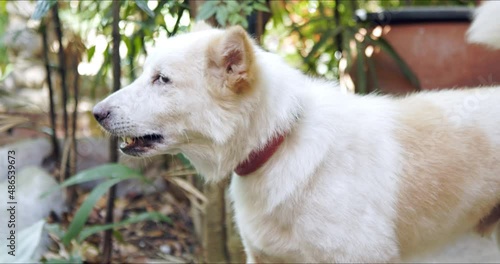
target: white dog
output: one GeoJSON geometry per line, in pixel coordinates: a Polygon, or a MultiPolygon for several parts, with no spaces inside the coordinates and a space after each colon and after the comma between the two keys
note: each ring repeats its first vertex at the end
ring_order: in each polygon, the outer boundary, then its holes
{"type": "Polygon", "coordinates": [[[166,153],[184,153],[208,181],[219,181],[234,170],[230,188],[235,210],[235,218],[250,262],[396,262],[437,247],[468,231],[489,235],[497,228],[500,214],[500,87],[419,93],[403,98],[370,95],[364,96],[342,93],[333,88],[334,84],[311,78],[290,67],[277,56],[261,50],[239,26],[225,30],[208,28],[170,38],[148,57],[142,75],[133,83],[110,96],[94,107],[94,114],[102,126],[113,135],[125,137],[120,149],[126,154],[142,157],[166,153]]]}

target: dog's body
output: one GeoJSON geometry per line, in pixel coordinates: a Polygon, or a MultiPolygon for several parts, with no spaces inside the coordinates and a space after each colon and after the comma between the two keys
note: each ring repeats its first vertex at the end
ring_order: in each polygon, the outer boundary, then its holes
{"type": "Polygon", "coordinates": [[[144,72],[138,80],[109,97],[95,107],[94,113],[103,127],[114,135],[126,137],[121,150],[128,154],[138,156],[183,152],[207,180],[218,181],[247,159],[251,152],[265,147],[272,138],[281,135],[286,139],[268,161],[246,176],[233,175],[230,189],[235,209],[235,218],[250,262],[387,262],[404,260],[411,256],[436,247],[467,231],[492,234],[500,219],[500,87],[420,93],[403,98],[346,94],[332,88],[334,84],[312,79],[289,67],[279,58],[258,48],[240,27],[226,30],[208,29],[171,38],[146,61],[144,72]]]}

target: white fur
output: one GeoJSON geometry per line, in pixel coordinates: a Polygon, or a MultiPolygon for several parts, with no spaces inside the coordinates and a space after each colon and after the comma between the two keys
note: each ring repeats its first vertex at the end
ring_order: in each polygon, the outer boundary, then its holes
{"type": "Polygon", "coordinates": [[[483,1],[483,4],[476,9],[473,22],[470,27],[467,33],[467,40],[472,43],[483,44],[491,47],[496,49],[500,49],[500,24],[498,21],[498,17],[500,13],[500,1],[494,0],[483,1]]]}
{"type": "MultiPolygon", "coordinates": [[[[406,183],[402,181],[402,168],[412,161],[403,159],[405,148],[398,136],[407,132],[401,121],[404,111],[418,112],[426,109],[412,108],[408,104],[427,106],[428,102],[444,111],[443,123],[449,122],[458,127],[472,127],[485,134],[493,152],[500,154],[500,103],[500,92],[499,88],[469,91],[428,92],[399,99],[382,96],[361,96],[339,92],[335,84],[310,78],[290,67],[275,55],[263,51],[255,45],[256,80],[251,94],[237,100],[225,97],[224,106],[209,92],[205,69],[207,62],[206,51],[215,39],[225,34],[225,30],[209,29],[171,38],[159,46],[146,62],[143,74],[133,83],[110,96],[97,105],[94,111],[111,108],[112,114],[102,125],[113,134],[120,136],[135,136],[150,133],[161,133],[165,140],[148,149],[142,156],[183,152],[209,181],[219,181],[245,159],[252,150],[262,147],[275,134],[290,131],[281,147],[260,169],[245,177],[233,175],[230,190],[235,210],[235,219],[244,243],[249,262],[387,262],[404,260],[407,256],[401,255],[396,226],[399,194],[406,183]],[[150,83],[156,72],[160,72],[172,79],[172,84],[160,85],[150,83]]],[[[461,223],[462,210],[469,210],[475,205],[465,202],[451,211],[449,222],[428,223],[434,229],[422,230],[423,238],[418,250],[437,246],[437,241],[458,232],[471,230],[474,226],[453,227],[461,223]]],[[[500,176],[488,179],[491,184],[500,184],[500,176]]],[[[229,92],[216,87],[221,94],[229,92]]]]}

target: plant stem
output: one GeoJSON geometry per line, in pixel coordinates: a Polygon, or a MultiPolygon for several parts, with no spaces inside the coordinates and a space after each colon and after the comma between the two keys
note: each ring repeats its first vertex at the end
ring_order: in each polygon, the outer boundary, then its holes
{"type": "MultiPolygon", "coordinates": [[[[67,101],[66,71],[65,66],[66,66],[65,59],[63,44],[62,39],[62,28],[61,23],[59,18],[58,7],[57,1],[52,8],[52,12],[54,21],[57,40],[59,45],[58,54],[58,58],[59,62],[58,69],[60,75],[61,81],[62,100],[63,114],[64,138],[64,143],[68,138],[68,115],[66,107],[67,101]]],[[[64,180],[69,178],[70,172],[67,167],[68,163],[61,165],[66,167],[64,175],[62,175],[64,180]]]]}
{"type": "MultiPolygon", "coordinates": [[[[113,15],[112,29],[113,49],[112,54],[113,76],[113,92],[118,90],[121,85],[120,79],[121,75],[120,54],[119,55],[120,37],[119,27],[120,13],[120,0],[113,0],[112,7],[112,17],[113,15]]],[[[113,229],[105,230],[103,241],[103,263],[110,263],[112,256],[112,237],[113,229]]],[[[116,194],[116,184],[110,188],[107,203],[105,223],[108,224],[113,223],[114,202],[116,194]]],[[[118,162],[118,155],[117,150],[118,146],[116,137],[110,138],[110,162],[118,162]]]]}
{"type": "MultiPolygon", "coordinates": [[[[78,108],[79,84],[78,61],[77,57],[73,57],[73,74],[74,78],[73,82],[74,104],[72,119],[71,139],[72,143],[71,146],[72,146],[71,150],[69,163],[70,171],[70,175],[76,175],[77,155],[77,151],[76,132],[77,128],[78,108]]],[[[67,196],[70,204],[74,202],[76,198],[76,192],[74,187],[70,187],[67,192],[67,196]]]]}
{"type": "MultiPolygon", "coordinates": [[[[335,0],[334,17],[335,21],[335,25],[336,27],[340,27],[341,25],[340,11],[339,10],[340,0],[335,0]]],[[[342,52],[342,34],[336,34],[335,40],[338,52],[342,52]]]]}
{"type": "Polygon", "coordinates": [[[48,49],[49,51],[46,28],[46,25],[42,20],[40,30],[42,35],[43,49],[43,58],[45,63],[47,84],[49,91],[49,103],[50,119],[50,123],[52,130],[51,140],[52,142],[52,152],[51,157],[56,161],[56,167],[60,167],[58,166],[60,156],[59,151],[59,146],[56,133],[56,119],[57,117],[55,112],[54,99],[54,90],[53,90],[51,74],[50,63],[48,56],[48,49]]]}
{"type": "Polygon", "coordinates": [[[59,65],[58,70],[60,75],[61,81],[62,96],[63,112],[63,119],[65,138],[68,136],[68,117],[66,108],[67,98],[66,76],[65,65],[65,58],[62,39],[62,28],[58,12],[58,5],[57,3],[52,6],[52,12],[54,21],[57,40],[59,45],[58,54],[59,65]]]}

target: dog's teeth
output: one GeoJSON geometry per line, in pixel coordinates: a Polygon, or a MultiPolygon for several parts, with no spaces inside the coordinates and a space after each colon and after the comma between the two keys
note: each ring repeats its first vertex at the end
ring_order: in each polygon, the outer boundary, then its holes
{"type": "Polygon", "coordinates": [[[135,139],[130,137],[122,137],[124,143],[129,144],[131,144],[135,142],[135,139]]]}

